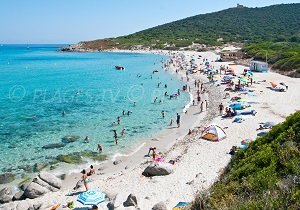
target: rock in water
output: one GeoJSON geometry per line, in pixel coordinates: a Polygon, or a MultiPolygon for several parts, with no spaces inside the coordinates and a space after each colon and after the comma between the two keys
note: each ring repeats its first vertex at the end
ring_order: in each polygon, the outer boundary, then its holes
{"type": "Polygon", "coordinates": [[[26,188],[24,192],[24,196],[27,198],[33,199],[41,196],[47,193],[48,192],[50,191],[45,188],[34,182],[31,182],[27,188],[26,188]]]}
{"type": "Polygon", "coordinates": [[[124,207],[135,206],[137,206],[137,200],[136,196],[135,196],[132,194],[130,194],[127,198],[127,200],[123,203],[124,207]]]}
{"type": "Polygon", "coordinates": [[[14,181],[15,177],[15,174],[11,173],[2,173],[4,174],[0,174],[0,184],[4,184],[9,183],[13,181],[14,181]]]}
{"type": "Polygon", "coordinates": [[[41,171],[49,165],[46,163],[37,163],[33,165],[35,166],[33,168],[34,172],[40,172],[41,171]]]}
{"type": "Polygon", "coordinates": [[[13,197],[13,189],[11,188],[6,187],[0,190],[0,203],[7,203],[11,201],[12,201],[13,197]]]}
{"type": "Polygon", "coordinates": [[[66,136],[62,138],[62,142],[65,143],[71,143],[76,141],[80,139],[80,137],[78,136],[68,135],[70,136],[66,136]]]}
{"type": "Polygon", "coordinates": [[[47,183],[51,186],[56,188],[59,189],[62,187],[62,181],[54,175],[50,173],[46,172],[42,172],[39,174],[39,178],[46,182],[47,183]]]}
{"type": "Polygon", "coordinates": [[[168,175],[172,173],[173,173],[173,165],[172,165],[168,163],[161,163],[157,164],[152,163],[144,170],[143,174],[146,176],[161,176],[168,175]]]}
{"type": "Polygon", "coordinates": [[[160,202],[156,204],[152,207],[152,210],[167,210],[167,208],[164,202],[160,202]]]}
{"type": "Polygon", "coordinates": [[[52,149],[61,148],[65,146],[65,144],[63,143],[52,143],[54,144],[49,144],[42,147],[44,149],[52,149]]]}

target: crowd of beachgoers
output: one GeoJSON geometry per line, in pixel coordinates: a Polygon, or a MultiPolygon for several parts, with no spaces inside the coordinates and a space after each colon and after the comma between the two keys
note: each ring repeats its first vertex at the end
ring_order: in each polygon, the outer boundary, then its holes
{"type": "MultiPolygon", "coordinates": [[[[170,121],[168,128],[157,134],[156,138],[148,139],[127,154],[119,154],[107,161],[93,166],[87,165],[83,168],[78,168],[79,172],[66,175],[62,183],[62,188],[56,192],[49,192],[44,195],[33,200],[18,201],[3,205],[4,209],[11,209],[23,202],[33,207],[33,203],[46,202],[51,209],[112,209],[155,209],[159,206],[163,209],[171,209],[177,205],[188,205],[198,193],[207,191],[212,184],[216,181],[237,150],[244,149],[259,136],[265,135],[273,126],[283,121],[289,115],[300,109],[300,93],[296,90],[299,86],[299,79],[290,78],[273,72],[257,73],[253,72],[247,67],[228,62],[219,62],[219,56],[213,52],[200,52],[182,51],[178,52],[158,51],[146,53],[157,53],[169,56],[168,61],[163,64],[163,70],[177,75],[178,79],[182,81],[182,88],[175,93],[165,93],[166,100],[172,100],[180,96],[182,91],[190,94],[191,100],[181,113],[173,113],[175,119],[170,121]],[[87,191],[100,192],[105,195],[97,205],[86,207],[78,197],[87,191]]],[[[115,143],[118,144],[118,134],[114,132],[115,143]]],[[[164,87],[168,84],[158,83],[156,87],[164,87]]],[[[164,118],[166,110],[161,110],[161,117],[164,118]]],[[[160,99],[155,98],[153,103],[161,103],[160,99]]],[[[103,150],[102,146],[98,145],[99,154],[103,150]]],[[[116,123],[121,124],[118,116],[116,123]]],[[[152,72],[159,75],[159,71],[152,72]]],[[[123,114],[129,114],[124,110],[123,114]]],[[[124,129],[121,135],[125,135],[124,129]]]]}

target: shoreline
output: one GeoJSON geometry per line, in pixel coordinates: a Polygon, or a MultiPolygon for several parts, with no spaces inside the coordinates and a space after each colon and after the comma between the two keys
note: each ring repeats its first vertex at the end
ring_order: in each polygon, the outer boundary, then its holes
{"type": "MultiPolygon", "coordinates": [[[[195,89],[192,85],[191,89],[193,93],[187,91],[190,97],[190,99],[187,103],[182,109],[181,114],[181,124],[185,126],[180,128],[172,127],[165,127],[162,131],[154,133],[151,139],[147,138],[141,139],[136,143],[130,146],[128,150],[121,153],[117,153],[108,159],[104,161],[94,165],[96,171],[101,171],[101,174],[96,172],[96,176],[92,179],[106,178],[110,176],[115,176],[123,172],[132,166],[142,165],[151,160],[151,158],[145,158],[144,156],[147,152],[149,147],[153,147],[159,148],[159,152],[162,154],[167,152],[175,145],[178,140],[184,139],[187,135],[189,129],[194,129],[200,121],[205,118],[205,112],[204,112],[198,116],[194,117],[189,113],[186,115],[183,113],[186,111],[190,112],[191,110],[192,102],[195,97],[195,89]],[[175,132],[175,136],[171,130],[176,129],[176,134],[175,132]],[[169,142],[168,139],[175,139],[169,142]],[[114,162],[119,162],[115,165],[114,162]]],[[[68,189],[76,185],[81,176],[80,172],[83,168],[76,170],[76,172],[67,173],[63,182],[63,188],[68,189]]],[[[107,52],[126,53],[156,54],[159,54],[164,56],[171,57],[168,51],[142,51],[144,50],[137,51],[117,50],[115,51],[109,51],[107,52]]],[[[175,67],[168,67],[167,73],[171,74],[176,74],[175,67]]],[[[179,76],[185,78],[186,80],[186,76],[183,72],[179,72],[177,78],[179,80],[180,80],[179,76]]],[[[208,82],[207,78],[202,75],[197,79],[208,82]]],[[[197,111],[198,107],[196,105],[192,111],[193,116],[197,111]]],[[[85,168],[89,167],[90,163],[84,164],[85,168]]],[[[194,78],[188,83],[193,85],[194,78]]],[[[182,53],[180,52],[174,52],[177,53],[182,53]]]]}
{"type": "MultiPolygon", "coordinates": [[[[218,86],[212,85],[207,88],[209,92],[209,103],[207,112],[199,114],[199,106],[191,106],[188,110],[188,116],[182,115],[182,120],[187,120],[195,129],[192,135],[187,135],[188,129],[181,127],[182,131],[172,132],[175,129],[166,129],[165,133],[159,133],[161,138],[150,139],[142,144],[136,151],[131,151],[132,156],[126,157],[127,153],[120,158],[115,158],[123,160],[118,164],[113,166],[112,159],[100,164],[96,171],[97,175],[92,177],[91,188],[97,188],[106,193],[111,197],[117,196],[119,200],[125,201],[128,195],[132,193],[138,197],[138,204],[141,209],[150,209],[156,203],[163,201],[170,210],[173,207],[180,201],[192,201],[196,194],[209,188],[218,178],[224,168],[229,162],[231,157],[228,153],[232,146],[238,146],[241,140],[248,138],[256,139],[257,129],[259,123],[268,121],[281,122],[290,114],[300,109],[300,105],[296,102],[300,100],[300,93],[297,93],[297,87],[299,87],[300,81],[296,79],[287,77],[273,72],[255,74],[255,81],[261,81],[265,79],[268,81],[286,82],[289,86],[289,91],[284,93],[275,92],[267,88],[268,83],[264,82],[254,83],[253,88],[257,96],[240,95],[253,103],[251,109],[255,109],[258,113],[255,117],[251,116],[245,117],[243,123],[232,123],[232,119],[224,119],[219,117],[218,106],[220,102],[227,104],[228,100],[224,100],[221,96],[225,86],[218,86]],[[149,159],[143,156],[148,151],[148,147],[153,145],[158,147],[163,153],[166,159],[180,159],[174,166],[174,173],[167,176],[147,178],[141,175],[145,167],[148,165],[149,159]],[[201,127],[206,126],[211,123],[215,123],[226,129],[227,138],[219,142],[212,142],[198,139],[201,132],[201,127]],[[110,171],[106,164],[110,167],[114,171],[110,171]],[[278,97],[282,98],[278,104],[278,97]]],[[[55,193],[50,193],[34,200],[41,201],[47,199],[64,204],[70,201],[74,201],[77,196],[66,196],[80,177],[80,173],[67,176],[63,184],[63,189],[55,193]]],[[[211,52],[180,52],[178,54],[185,53],[187,59],[194,55],[205,55],[209,57],[215,53],[211,52]]],[[[244,67],[237,65],[231,65],[238,74],[242,72],[244,67]]],[[[216,67],[223,64],[227,65],[232,62],[211,62],[216,67]]],[[[207,81],[205,76],[198,73],[194,75],[195,79],[203,78],[207,81]]],[[[231,97],[241,93],[232,93],[231,97]]],[[[103,207],[101,203],[100,208],[103,207]]]]}

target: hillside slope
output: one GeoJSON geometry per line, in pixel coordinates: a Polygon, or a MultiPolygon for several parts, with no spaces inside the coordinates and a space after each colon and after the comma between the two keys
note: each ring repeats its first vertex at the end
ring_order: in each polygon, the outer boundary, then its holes
{"type": "Polygon", "coordinates": [[[202,14],[162,25],[145,30],[126,36],[109,39],[98,40],[82,43],[91,49],[97,49],[114,47],[123,48],[128,48],[135,45],[151,46],[155,48],[164,48],[166,43],[173,44],[178,47],[187,46],[193,42],[198,43],[212,45],[221,44],[217,41],[220,37],[223,42],[243,42],[278,41],[300,41],[300,3],[296,4],[286,4],[276,5],[260,8],[232,8],[217,12],[206,14],[202,14]]]}
{"type": "Polygon", "coordinates": [[[283,4],[281,5],[276,5],[260,8],[233,8],[213,13],[199,15],[159,26],[136,33],[128,36],[122,37],[122,39],[139,43],[156,43],[158,39],[160,43],[169,42],[171,41],[176,43],[182,39],[195,42],[209,44],[216,44],[218,38],[222,38],[226,42],[230,42],[235,41],[240,42],[246,40],[250,42],[257,41],[275,41],[290,38],[300,33],[300,4],[283,4]]]}
{"type": "Polygon", "coordinates": [[[270,64],[274,64],[272,68],[287,72],[293,72],[300,75],[300,3],[295,4],[286,4],[276,5],[260,8],[232,8],[217,12],[195,16],[158,26],[129,35],[121,37],[82,42],[78,45],[64,48],[63,51],[83,51],[90,50],[94,51],[111,49],[115,48],[122,49],[133,49],[145,47],[149,47],[152,49],[158,49],[177,50],[191,45],[194,43],[205,44],[209,46],[214,46],[232,42],[239,42],[247,45],[244,50],[251,56],[264,60],[266,52],[269,52],[270,58],[270,64]]]}
{"type": "Polygon", "coordinates": [[[268,134],[261,138],[257,138],[255,142],[251,143],[246,151],[241,150],[233,157],[219,181],[212,186],[208,195],[200,195],[195,201],[191,209],[195,210],[204,209],[300,209],[300,113],[299,111],[287,118],[285,122],[274,127],[268,134]]]}

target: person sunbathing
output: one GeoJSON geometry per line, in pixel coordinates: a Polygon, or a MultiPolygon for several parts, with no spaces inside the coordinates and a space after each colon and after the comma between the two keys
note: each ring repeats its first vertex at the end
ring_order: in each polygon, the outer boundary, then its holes
{"type": "Polygon", "coordinates": [[[259,128],[255,130],[259,131],[257,130],[262,130],[266,129],[263,125],[259,125],[259,128]]]}

